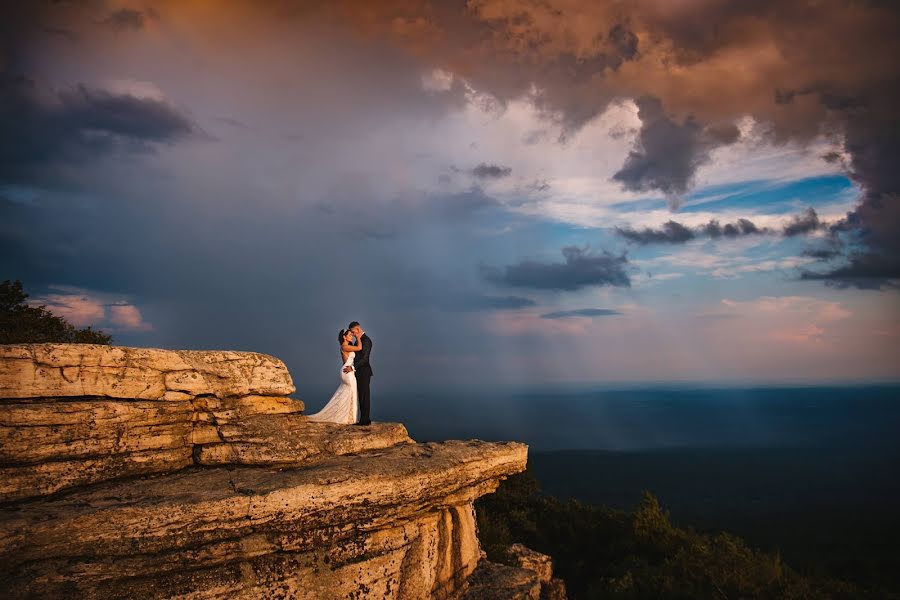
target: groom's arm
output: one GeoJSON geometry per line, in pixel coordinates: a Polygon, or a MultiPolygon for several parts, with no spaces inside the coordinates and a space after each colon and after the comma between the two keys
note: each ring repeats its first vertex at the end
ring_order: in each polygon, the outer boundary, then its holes
{"type": "Polygon", "coordinates": [[[369,365],[369,357],[371,350],[372,346],[372,342],[370,338],[366,337],[362,343],[362,349],[354,366],[358,368],[369,365]]]}

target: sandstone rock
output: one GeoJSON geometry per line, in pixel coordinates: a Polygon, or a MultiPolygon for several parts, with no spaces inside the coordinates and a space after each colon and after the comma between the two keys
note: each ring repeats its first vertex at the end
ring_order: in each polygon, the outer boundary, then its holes
{"type": "Polygon", "coordinates": [[[247,395],[249,396],[219,398],[211,396],[198,397],[193,399],[194,410],[198,413],[197,420],[202,420],[219,423],[225,423],[256,415],[300,414],[305,409],[302,401],[287,397],[273,396],[247,395]]]}
{"type": "Polygon", "coordinates": [[[258,395],[283,396],[293,393],[295,389],[290,376],[282,361],[268,355],[246,352],[216,351],[178,351],[83,344],[24,344],[0,346],[0,398],[16,398],[98,396],[114,398],[152,400],[183,400],[186,396],[211,395],[219,397],[258,395]]]}
{"type": "Polygon", "coordinates": [[[258,415],[219,425],[215,428],[218,439],[211,443],[204,443],[195,450],[195,457],[198,464],[216,465],[221,464],[291,465],[295,466],[315,462],[323,457],[356,453],[369,450],[386,448],[400,444],[412,443],[404,426],[396,423],[375,423],[367,427],[353,427],[308,421],[306,417],[298,415],[280,415],[274,418],[267,415],[258,415]]]}
{"type": "Polygon", "coordinates": [[[16,500],[53,493],[66,488],[121,477],[177,470],[193,463],[191,440],[194,410],[189,401],[114,401],[103,398],[55,399],[0,400],[0,501],[16,500]]]}
{"type": "Polygon", "coordinates": [[[471,503],[477,497],[494,489],[501,478],[524,469],[528,454],[524,444],[475,442],[405,444],[382,450],[332,458],[306,468],[277,470],[257,467],[196,468],[149,479],[99,484],[54,498],[13,505],[0,510],[0,584],[18,597],[41,596],[127,597],[138,592],[144,597],[263,597],[278,592],[284,597],[344,598],[369,596],[407,598],[448,597],[459,590],[478,562],[479,552],[471,503]]]}
{"type": "Polygon", "coordinates": [[[539,581],[543,584],[549,583],[552,577],[552,560],[550,556],[534,551],[519,543],[515,543],[506,549],[506,557],[509,564],[534,571],[538,576],[539,581]]]}
{"type": "Polygon", "coordinates": [[[277,411],[302,409],[302,402],[286,398],[253,397],[222,400],[212,398],[212,410],[204,398],[192,402],[119,400],[100,398],[64,400],[55,399],[0,402],[0,501],[20,500],[117,478],[175,471],[192,464],[245,464],[293,466],[307,464],[333,456],[383,448],[411,442],[404,427],[393,423],[377,423],[365,428],[311,422],[299,414],[281,414],[277,411]]]}
{"type": "Polygon", "coordinates": [[[461,600],[540,600],[541,585],[534,571],[517,567],[509,566],[482,560],[478,567],[469,578],[467,588],[461,600]]]}
{"type": "Polygon", "coordinates": [[[541,600],[567,600],[566,591],[564,582],[560,579],[553,577],[552,560],[550,556],[532,550],[520,543],[516,543],[506,549],[505,558],[508,564],[515,567],[533,572],[537,577],[539,583],[540,595],[541,600]]]}
{"type": "MultiPolygon", "coordinates": [[[[218,426],[258,415],[283,416],[302,412],[303,402],[266,393],[293,391],[291,379],[280,360],[253,353],[172,351],[73,344],[0,345],[0,501],[18,500],[116,478],[178,470],[195,462],[195,445],[223,443],[218,426]],[[170,369],[184,380],[198,382],[183,386],[170,369]],[[165,388],[166,383],[192,392],[165,388]],[[56,395],[33,396],[55,390],[56,395]]],[[[273,431],[302,437],[302,432],[277,424],[267,424],[273,431]]],[[[298,463],[329,452],[327,447],[316,453],[307,452],[298,463]]],[[[377,435],[372,442],[359,448],[384,447],[377,435]]],[[[277,462],[289,463],[282,454],[277,462]]],[[[256,442],[257,455],[263,454],[256,442]]]]}
{"type": "Polygon", "coordinates": [[[186,437],[190,435],[193,408],[190,402],[110,401],[100,398],[60,401],[0,402],[0,463],[27,463],[120,453],[184,447],[186,437]]]}
{"type": "MultiPolygon", "coordinates": [[[[281,360],[254,353],[173,351],[85,345],[40,344],[0,346],[0,563],[0,595],[12,598],[335,598],[458,599],[468,586],[467,598],[553,598],[556,580],[542,583],[535,570],[482,563],[472,502],[526,466],[527,448],[521,444],[478,441],[414,444],[401,424],[378,423],[363,428],[311,422],[302,414],[303,402],[287,397],[295,389],[281,360]]],[[[522,548],[514,553],[526,565],[540,570],[550,559],[522,548]]]]}

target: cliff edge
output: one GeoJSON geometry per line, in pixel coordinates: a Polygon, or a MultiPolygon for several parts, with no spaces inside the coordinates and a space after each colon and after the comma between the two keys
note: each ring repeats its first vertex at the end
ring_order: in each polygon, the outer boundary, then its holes
{"type": "MultiPolygon", "coordinates": [[[[401,424],[381,423],[360,427],[308,422],[285,364],[273,357],[257,353],[178,351],[71,344],[0,345],[0,586],[10,598],[448,598],[501,596],[491,564],[482,560],[472,502],[527,465],[527,446],[511,442],[456,441],[415,444],[401,424]]],[[[502,597],[538,597],[537,572],[521,568],[517,577],[531,582],[527,592],[502,597]]]]}

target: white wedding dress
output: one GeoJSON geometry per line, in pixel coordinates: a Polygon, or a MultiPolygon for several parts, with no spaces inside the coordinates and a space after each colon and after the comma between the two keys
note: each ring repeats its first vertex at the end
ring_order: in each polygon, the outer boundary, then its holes
{"type": "Polygon", "coordinates": [[[341,369],[340,374],[341,384],[323,409],[316,413],[308,416],[308,420],[320,422],[330,422],[344,424],[352,424],[357,422],[359,417],[358,397],[356,376],[354,370],[346,373],[342,370],[348,366],[352,367],[356,352],[350,352],[341,369]]]}

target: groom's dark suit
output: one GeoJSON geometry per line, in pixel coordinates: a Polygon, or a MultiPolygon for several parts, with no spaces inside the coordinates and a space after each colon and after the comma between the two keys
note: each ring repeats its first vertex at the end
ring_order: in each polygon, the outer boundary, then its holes
{"type": "Polygon", "coordinates": [[[357,380],[357,384],[360,412],[359,424],[363,425],[367,425],[371,423],[370,416],[370,380],[373,374],[373,371],[370,364],[370,355],[372,347],[372,341],[367,334],[363,334],[361,338],[362,349],[356,353],[354,360],[355,375],[357,380]]]}

